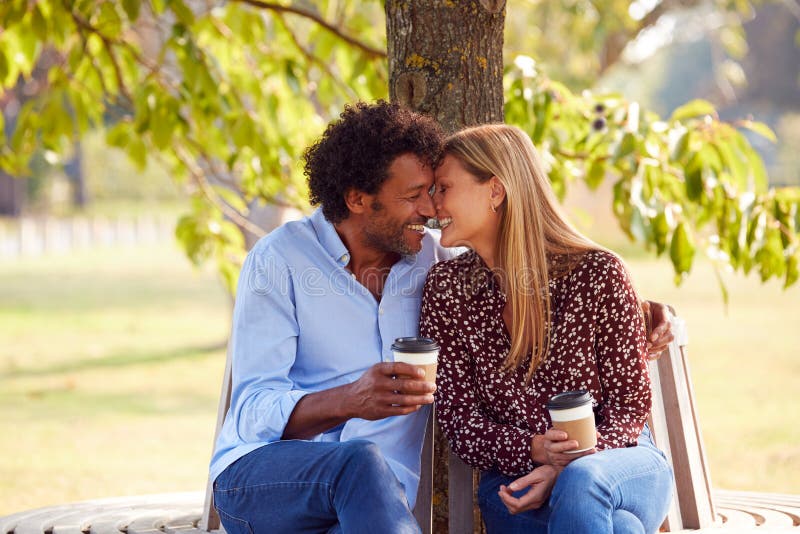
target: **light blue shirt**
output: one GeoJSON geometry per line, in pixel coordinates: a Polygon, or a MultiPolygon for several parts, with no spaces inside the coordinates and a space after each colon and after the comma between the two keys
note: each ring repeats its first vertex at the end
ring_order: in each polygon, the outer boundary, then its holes
{"type": "MultiPolygon", "coordinates": [[[[390,347],[395,338],[417,335],[421,295],[427,271],[435,262],[453,257],[454,253],[441,247],[437,237],[426,231],[420,253],[402,258],[391,268],[380,302],[344,267],[350,262],[349,253],[334,228],[319,209],[309,217],[285,224],[260,240],[248,255],[239,278],[231,338],[232,374],[231,402],[211,460],[210,473],[213,480],[235,460],[264,445],[279,441],[295,405],[304,395],[353,382],[375,363],[394,360],[390,347]]],[[[421,449],[430,405],[412,414],[374,421],[351,419],[335,428],[314,437],[311,441],[339,441],[365,439],[375,443],[404,487],[409,503],[414,506],[419,481],[421,449]]]]}

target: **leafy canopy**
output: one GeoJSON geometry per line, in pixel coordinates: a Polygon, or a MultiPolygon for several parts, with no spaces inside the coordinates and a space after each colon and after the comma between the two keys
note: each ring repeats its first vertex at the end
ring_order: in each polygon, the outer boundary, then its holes
{"type": "MultiPolygon", "coordinates": [[[[163,163],[192,196],[191,211],[179,221],[176,234],[193,262],[214,261],[232,291],[244,251],[243,230],[264,233],[248,216],[255,203],[268,203],[305,208],[305,184],[298,164],[302,151],[348,101],[386,98],[388,77],[381,3],[324,0],[312,8],[281,2],[246,0],[205,8],[183,0],[8,0],[0,5],[0,75],[4,102],[16,97],[23,101],[10,136],[0,139],[0,168],[23,176],[34,151],[45,150],[51,159],[67,152],[73,140],[93,128],[107,126],[107,144],[121,148],[142,169],[150,159],[163,163]],[[38,86],[35,97],[20,99],[20,87],[38,86]]],[[[614,181],[614,214],[629,237],[671,259],[678,283],[690,270],[697,251],[702,250],[720,266],[746,272],[756,270],[764,280],[779,276],[787,287],[798,279],[799,190],[769,189],[763,163],[742,133],[745,129],[774,140],[774,135],[765,125],[750,121],[722,122],[709,102],[693,100],[663,119],[618,95],[574,94],[567,86],[545,76],[529,56],[520,55],[505,69],[506,120],[526,129],[549,163],[553,186],[561,196],[578,179],[595,189],[607,178],[614,181]]],[[[611,16],[628,3],[610,2],[611,11],[596,10],[601,19],[594,31],[607,50],[612,39],[631,40],[641,28],[611,16]]],[[[581,13],[561,12],[558,18],[582,22],[581,13]]],[[[580,39],[576,42],[586,58],[590,47],[580,39]]],[[[536,9],[555,9],[544,1],[536,9]]]]}

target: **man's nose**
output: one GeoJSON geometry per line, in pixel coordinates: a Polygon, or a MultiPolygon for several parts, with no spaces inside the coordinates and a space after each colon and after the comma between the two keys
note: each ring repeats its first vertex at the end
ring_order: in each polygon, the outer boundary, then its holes
{"type": "Polygon", "coordinates": [[[428,218],[435,217],[436,211],[433,198],[429,194],[424,194],[420,196],[420,201],[418,204],[418,210],[420,214],[428,218]]]}

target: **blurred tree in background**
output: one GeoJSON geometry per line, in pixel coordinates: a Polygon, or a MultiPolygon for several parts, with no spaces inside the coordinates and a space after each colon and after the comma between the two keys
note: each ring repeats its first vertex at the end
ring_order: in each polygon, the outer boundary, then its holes
{"type": "Polygon", "coordinates": [[[614,212],[623,231],[645,247],[670,256],[678,281],[689,272],[697,249],[707,253],[718,266],[782,279],[787,287],[798,279],[799,191],[795,188],[769,188],[764,165],[745,131],[774,142],[773,130],[761,123],[735,117],[726,123],[711,103],[693,98],[664,117],[617,92],[587,91],[625,59],[663,38],[678,21],[716,21],[713,33],[722,50],[714,78],[723,85],[740,76],[747,46],[743,24],[753,18],[753,5],[742,0],[685,0],[510,2],[488,0],[385,2],[320,1],[58,0],[9,0],[0,5],[0,97],[7,122],[0,150],[0,168],[11,175],[25,176],[36,153],[49,162],[64,162],[80,138],[105,125],[107,144],[122,149],[142,170],[150,161],[161,163],[192,198],[191,209],[178,223],[177,236],[193,262],[213,260],[232,288],[245,247],[245,233],[257,237],[265,232],[251,214],[260,203],[306,208],[305,184],[299,163],[302,151],[347,102],[392,97],[437,117],[447,129],[502,118],[527,130],[546,158],[554,187],[562,196],[576,180],[594,188],[611,179],[614,212]],[[500,51],[505,27],[507,63],[500,51]]]}

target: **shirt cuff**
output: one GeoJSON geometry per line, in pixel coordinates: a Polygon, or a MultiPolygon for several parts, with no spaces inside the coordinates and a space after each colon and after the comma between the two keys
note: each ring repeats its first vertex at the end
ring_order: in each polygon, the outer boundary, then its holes
{"type": "MultiPolygon", "coordinates": [[[[291,416],[291,415],[300,399],[310,393],[309,391],[299,390],[293,389],[283,394],[278,402],[276,413],[279,414],[280,420],[280,426],[276,440],[282,439],[283,434],[291,416]]],[[[308,439],[314,441],[320,435],[308,439]]]]}
{"type": "Polygon", "coordinates": [[[534,436],[534,432],[518,429],[514,429],[513,435],[509,435],[506,444],[502,444],[498,450],[503,451],[497,454],[498,467],[500,471],[509,476],[517,476],[527,474],[533,470],[537,465],[532,458],[532,440],[534,436]]]}

